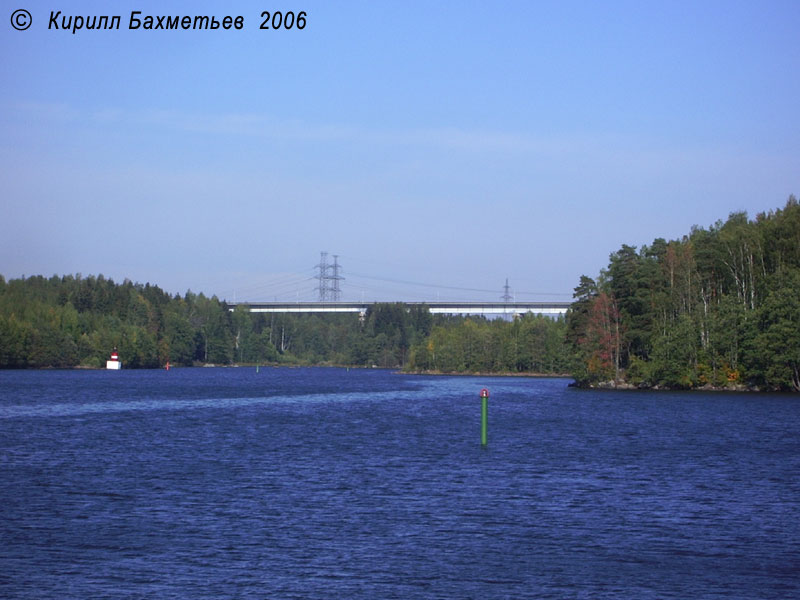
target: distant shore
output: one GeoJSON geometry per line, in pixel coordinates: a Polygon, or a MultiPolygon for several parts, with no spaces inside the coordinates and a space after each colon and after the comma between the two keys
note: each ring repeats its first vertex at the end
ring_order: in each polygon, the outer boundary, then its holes
{"type": "Polygon", "coordinates": [[[517,377],[540,378],[566,378],[573,379],[572,375],[565,373],[558,374],[548,373],[522,372],[449,372],[434,370],[414,370],[412,371],[402,370],[397,372],[401,374],[410,375],[443,376],[493,377],[517,377]]]}

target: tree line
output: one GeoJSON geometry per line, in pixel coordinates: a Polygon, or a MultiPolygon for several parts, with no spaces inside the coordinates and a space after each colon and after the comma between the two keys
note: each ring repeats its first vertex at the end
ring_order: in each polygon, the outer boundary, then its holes
{"type": "Polygon", "coordinates": [[[175,364],[191,364],[195,362],[229,362],[233,343],[226,307],[216,299],[190,292],[172,297],[157,286],[136,284],[129,281],[119,284],[102,276],[67,275],[47,278],[37,276],[7,281],[0,276],[0,368],[103,366],[113,348],[117,347],[126,367],[141,368],[159,367],[170,361],[175,364]]]}
{"type": "Polygon", "coordinates": [[[800,205],[792,195],[783,209],[760,213],[751,221],[745,212],[737,212],[707,229],[697,226],[679,240],[657,239],[639,249],[626,245],[610,255],[609,265],[596,279],[581,276],[567,320],[566,342],[577,360],[574,375],[579,384],[594,385],[603,382],[644,387],[693,388],[706,386],[800,391],[800,205]]]}
{"type": "Polygon", "coordinates": [[[411,348],[407,370],[413,370],[452,373],[509,373],[568,374],[573,367],[573,360],[568,348],[565,344],[566,322],[564,318],[552,318],[541,315],[526,314],[507,320],[500,318],[496,319],[451,317],[440,321],[427,337],[411,348]]]}

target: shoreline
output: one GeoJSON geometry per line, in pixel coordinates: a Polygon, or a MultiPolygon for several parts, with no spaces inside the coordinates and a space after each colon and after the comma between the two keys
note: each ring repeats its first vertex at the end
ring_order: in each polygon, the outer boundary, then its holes
{"type": "Polygon", "coordinates": [[[633,384],[623,381],[616,382],[612,381],[599,382],[587,384],[574,381],[570,386],[579,389],[599,391],[637,391],[660,392],[704,392],[727,393],[764,393],[797,394],[798,392],[776,389],[764,389],[757,386],[751,386],[739,383],[722,386],[715,386],[708,384],[696,387],[675,387],[655,385],[633,384]]]}
{"type": "Polygon", "coordinates": [[[531,372],[448,372],[433,370],[409,371],[401,370],[396,372],[399,374],[410,375],[437,376],[452,376],[475,377],[516,377],[539,378],[559,378],[574,379],[573,375],[567,374],[537,373],[531,372]]]}
{"type": "MultiPolygon", "coordinates": [[[[257,364],[237,363],[227,365],[211,363],[196,363],[191,365],[171,365],[169,369],[218,368],[253,368],[275,369],[322,368],[370,370],[388,370],[398,375],[441,377],[531,378],[554,379],[569,379],[568,387],[584,390],[605,391],[683,392],[746,393],[756,393],[796,395],[800,392],[789,390],[763,388],[740,383],[723,386],[714,386],[707,384],[696,387],[675,387],[656,385],[634,384],[623,381],[616,382],[612,380],[592,383],[579,383],[570,373],[504,372],[450,372],[434,370],[405,370],[401,368],[358,365],[274,363],[257,364]]],[[[106,371],[106,367],[98,367],[86,365],[64,366],[20,367],[0,370],[64,371],[71,370],[94,371],[106,371]]],[[[124,368],[122,370],[130,371],[147,370],[168,370],[163,366],[146,368],[142,367],[124,368]]]]}

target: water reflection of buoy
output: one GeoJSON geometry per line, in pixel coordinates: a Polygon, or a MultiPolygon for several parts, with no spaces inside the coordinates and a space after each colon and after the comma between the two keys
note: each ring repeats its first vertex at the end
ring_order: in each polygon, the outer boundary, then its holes
{"type": "Polygon", "coordinates": [[[106,368],[109,370],[117,370],[121,369],[121,364],[118,353],[115,346],[108,361],[107,359],[106,368]]]}

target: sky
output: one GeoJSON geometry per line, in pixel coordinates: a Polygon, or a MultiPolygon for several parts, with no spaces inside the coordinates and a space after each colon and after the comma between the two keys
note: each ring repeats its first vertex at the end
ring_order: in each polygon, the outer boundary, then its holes
{"type": "Polygon", "coordinates": [[[2,0],[0,32],[0,273],[6,278],[78,274],[155,284],[172,294],[190,290],[230,301],[315,301],[321,251],[341,264],[341,300],[500,300],[506,279],[516,300],[569,300],[581,275],[596,277],[623,243],[640,247],[658,238],[679,239],[695,225],[707,227],[739,210],[751,215],[783,207],[790,194],[800,195],[800,46],[797,42],[800,1],[455,1],[281,2],[277,9],[306,13],[305,29],[261,30],[262,11],[274,9],[268,1],[68,2],[2,0]],[[242,30],[129,30],[131,11],[154,16],[243,16],[242,30]],[[65,31],[48,28],[51,11],[67,16],[121,15],[120,29],[65,31]],[[32,15],[28,30],[14,30],[12,13],[23,7],[32,15]]]}

